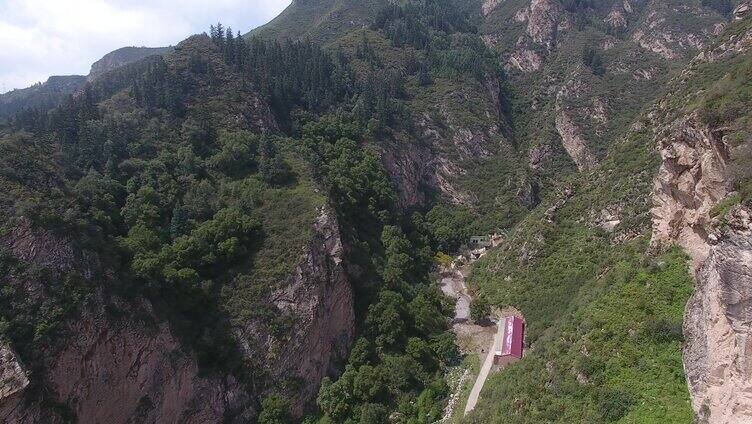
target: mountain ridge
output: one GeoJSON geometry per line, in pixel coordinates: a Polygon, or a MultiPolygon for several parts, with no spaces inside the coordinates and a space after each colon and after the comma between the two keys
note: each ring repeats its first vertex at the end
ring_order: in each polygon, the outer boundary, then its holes
{"type": "Polygon", "coordinates": [[[750,2],[618,0],[602,2],[548,0],[361,2],[346,0],[296,0],[276,19],[239,39],[213,26],[209,34],[190,37],[170,51],[119,66],[88,83],[57,106],[0,127],[0,283],[0,349],[10,365],[0,375],[0,418],[10,422],[137,421],[305,423],[532,422],[743,422],[749,415],[746,336],[750,208],[752,200],[749,58],[752,53],[750,2]],[[475,410],[465,417],[443,410],[452,391],[456,411],[462,411],[463,391],[449,376],[473,373],[478,352],[448,330],[452,304],[441,294],[431,270],[453,263],[449,254],[470,255],[469,237],[493,232],[496,246],[474,263],[468,281],[473,324],[482,324],[492,310],[514,310],[526,317],[525,358],[490,376],[475,410]]]}

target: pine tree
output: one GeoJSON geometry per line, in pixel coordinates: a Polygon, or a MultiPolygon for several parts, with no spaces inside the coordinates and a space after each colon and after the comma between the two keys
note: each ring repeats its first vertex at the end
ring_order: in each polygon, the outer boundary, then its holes
{"type": "Polygon", "coordinates": [[[184,233],[186,228],[188,220],[188,215],[186,210],[179,201],[175,206],[173,210],[172,217],[170,224],[170,234],[173,240],[179,237],[184,233]]]}
{"type": "Polygon", "coordinates": [[[235,61],[235,38],[231,28],[229,26],[226,31],[224,50],[225,62],[231,65],[233,65],[235,61]]]}

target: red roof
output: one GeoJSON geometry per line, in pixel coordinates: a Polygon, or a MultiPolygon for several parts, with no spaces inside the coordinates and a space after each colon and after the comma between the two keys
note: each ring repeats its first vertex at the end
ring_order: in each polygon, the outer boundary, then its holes
{"type": "Polygon", "coordinates": [[[523,338],[524,324],[522,320],[515,316],[508,316],[502,321],[503,329],[502,327],[503,334],[501,350],[501,356],[512,356],[518,358],[522,358],[523,344],[523,338]]]}

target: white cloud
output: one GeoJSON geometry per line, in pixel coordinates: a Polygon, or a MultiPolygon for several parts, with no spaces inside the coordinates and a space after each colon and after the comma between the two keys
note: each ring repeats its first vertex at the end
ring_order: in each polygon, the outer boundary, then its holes
{"type": "Polygon", "coordinates": [[[244,33],[268,21],[286,7],[290,0],[192,0],[176,2],[140,0],[0,0],[0,92],[21,88],[46,79],[49,75],[87,74],[91,64],[108,52],[124,46],[165,46],[177,43],[191,34],[206,31],[209,25],[218,21],[244,33]]]}

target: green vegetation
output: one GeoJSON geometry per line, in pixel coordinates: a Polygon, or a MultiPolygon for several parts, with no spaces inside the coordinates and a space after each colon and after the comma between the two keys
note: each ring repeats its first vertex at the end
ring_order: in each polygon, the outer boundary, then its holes
{"type": "Polygon", "coordinates": [[[196,354],[204,368],[257,376],[264,372],[240,361],[236,343],[230,333],[230,323],[247,326],[252,320],[276,329],[283,317],[266,299],[290,274],[300,259],[296,253],[310,241],[315,220],[326,198],[318,193],[301,145],[286,138],[259,134],[262,129],[251,125],[274,126],[274,120],[262,110],[247,110],[255,94],[240,84],[234,62],[218,42],[199,35],[180,44],[171,55],[148,59],[106,75],[51,113],[35,112],[19,116],[16,123],[34,133],[17,132],[3,137],[0,146],[4,153],[1,168],[3,233],[26,220],[39,231],[46,230],[93,257],[95,251],[101,262],[59,270],[37,269],[22,262],[2,260],[11,278],[1,294],[2,316],[15,347],[32,363],[43,347],[54,345],[55,326],[65,321],[97,287],[92,281],[129,298],[147,297],[170,320],[174,330],[196,354]],[[23,296],[23,281],[39,281],[45,289],[36,296],[23,296]],[[75,270],[90,268],[93,276],[75,270]]]}
{"type": "MultiPolygon", "coordinates": [[[[580,276],[581,284],[575,289],[577,301],[563,302],[567,307],[558,307],[544,302],[522,308],[528,322],[542,318],[551,324],[542,334],[536,325],[527,337],[527,342],[536,346],[523,360],[489,379],[479,408],[469,422],[689,422],[692,418],[681,358],[682,336],[681,325],[684,306],[692,290],[692,281],[687,270],[685,255],[675,251],[646,263],[640,252],[645,248],[641,241],[610,250],[607,255],[579,262],[588,265],[580,276]],[[557,312],[555,317],[542,316],[534,312],[536,307],[557,312]]],[[[576,241],[567,250],[584,251],[584,243],[576,241]]],[[[535,273],[543,279],[555,270],[543,268],[535,273]]],[[[561,258],[559,262],[560,269],[567,267],[561,258]]],[[[559,256],[568,256],[559,248],[559,256]]],[[[556,281],[552,275],[547,281],[556,281]]]]}
{"type": "MultiPolygon", "coordinates": [[[[114,295],[136,304],[147,298],[199,363],[202,373],[231,374],[253,395],[259,423],[290,423],[300,376],[269,379],[266,347],[287,343],[296,319],[274,306],[274,293],[283,287],[312,241],[315,222],[322,212],[334,213],[342,240],[345,267],[355,295],[355,338],[351,351],[324,380],[315,400],[304,406],[306,423],[431,423],[440,419],[449,389],[445,375],[458,361],[458,353],[447,323],[453,308],[430,279],[431,267],[452,262],[449,255],[473,235],[499,231],[509,235],[503,246],[478,262],[469,281],[476,298],[470,310],[473,320],[483,320],[494,307],[514,306],[525,315],[527,356],[490,380],[471,422],[686,422],[692,418],[681,362],[681,317],[692,286],[683,254],[675,249],[657,257],[646,255],[651,185],[658,165],[650,119],[639,117],[690,52],[671,62],[647,52],[603,21],[614,2],[563,0],[573,24],[552,49],[527,45],[544,62],[539,72],[503,72],[500,60],[517,50],[526,25],[510,15],[525,1],[508,0],[481,23],[477,3],[451,0],[367,1],[296,1],[275,22],[245,37],[217,24],[205,35],[191,37],[168,54],[144,59],[106,74],[50,111],[50,103],[20,112],[0,132],[0,242],[26,229],[57,249],[49,265],[44,258],[18,259],[11,245],[0,244],[0,331],[36,373],[46,350],[58,344],[65,324],[93,297],[114,295]],[[555,116],[565,109],[600,162],[592,172],[579,174],[558,140],[555,116]],[[605,209],[617,210],[621,222],[609,233],[598,227],[597,219],[605,209]],[[69,264],[56,264],[70,252],[82,253],[69,264]],[[238,347],[237,329],[251,333],[238,347]],[[416,199],[401,199],[400,188],[416,199]],[[256,332],[265,344],[253,345],[256,332]]],[[[748,56],[725,58],[697,70],[665,97],[666,118],[694,114],[729,140],[737,193],[714,208],[716,216],[752,199],[751,61],[748,56]]],[[[691,30],[720,18],[712,12],[685,22],[691,30]]],[[[729,1],[702,1],[704,5],[728,15],[729,1]]],[[[113,318],[125,312],[114,301],[105,308],[113,318]]]]}
{"type": "MultiPolygon", "coordinates": [[[[613,147],[593,173],[559,181],[557,193],[546,193],[543,202],[548,211],[535,210],[515,228],[507,247],[480,260],[469,281],[478,294],[497,306],[514,305],[525,315],[527,357],[489,379],[480,403],[469,422],[686,422],[692,420],[681,355],[683,309],[693,287],[687,267],[687,258],[676,249],[655,257],[647,253],[651,180],[658,163],[652,144],[651,122],[642,118],[620,143],[613,147]],[[594,224],[601,209],[618,205],[622,221],[612,234],[602,231],[594,224]]],[[[732,147],[732,164],[741,169],[747,162],[742,158],[748,144],[748,56],[730,56],[716,63],[700,64],[670,87],[659,107],[661,122],[669,123],[686,116],[697,116],[712,128],[724,128],[724,136],[738,143],[732,147]]],[[[745,200],[743,178],[737,179],[740,191],[719,204],[712,213],[722,215],[735,204],[745,200]]]]}

